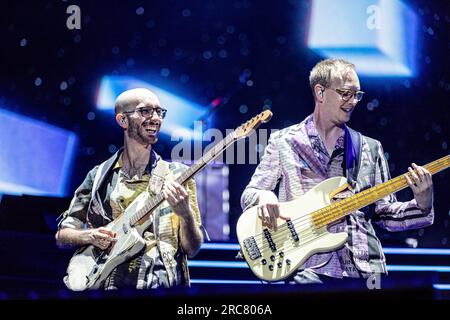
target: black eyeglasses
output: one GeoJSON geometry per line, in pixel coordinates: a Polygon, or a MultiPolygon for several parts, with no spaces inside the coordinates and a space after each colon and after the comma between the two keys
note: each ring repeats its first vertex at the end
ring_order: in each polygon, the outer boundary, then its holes
{"type": "Polygon", "coordinates": [[[157,107],[159,108],[138,108],[132,111],[127,111],[121,112],[124,114],[138,112],[141,116],[146,118],[149,117],[153,116],[153,115],[156,111],[157,116],[162,119],[164,119],[166,115],[167,111],[166,109],[157,107]]]}
{"type": "Polygon", "coordinates": [[[358,102],[362,100],[364,93],[363,91],[357,91],[349,89],[332,89],[335,91],[340,95],[345,102],[347,102],[353,97],[355,97],[358,102]]]}

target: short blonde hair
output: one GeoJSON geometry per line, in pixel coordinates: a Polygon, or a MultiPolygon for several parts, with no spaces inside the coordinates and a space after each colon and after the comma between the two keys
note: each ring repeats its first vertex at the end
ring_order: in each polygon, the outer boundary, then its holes
{"type": "Polygon", "coordinates": [[[319,84],[327,88],[330,87],[334,79],[339,78],[343,78],[349,69],[356,72],[355,69],[355,65],[343,59],[327,59],[319,62],[314,66],[310,73],[309,79],[311,88],[315,97],[314,89],[315,85],[319,84]]]}

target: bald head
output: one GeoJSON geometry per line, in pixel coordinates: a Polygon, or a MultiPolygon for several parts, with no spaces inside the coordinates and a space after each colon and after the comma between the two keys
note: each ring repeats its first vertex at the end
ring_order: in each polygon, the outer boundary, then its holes
{"type": "Polygon", "coordinates": [[[147,89],[143,88],[137,88],[125,91],[118,96],[115,102],[115,113],[116,115],[125,111],[129,111],[135,109],[139,104],[143,103],[156,106],[161,106],[158,97],[151,91],[147,89]]]}

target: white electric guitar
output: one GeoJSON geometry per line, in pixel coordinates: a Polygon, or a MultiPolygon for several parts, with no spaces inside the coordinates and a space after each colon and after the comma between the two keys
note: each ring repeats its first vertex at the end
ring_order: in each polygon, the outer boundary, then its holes
{"type": "MultiPolygon", "coordinates": [[[[107,277],[115,267],[131,258],[141,251],[145,247],[145,242],[142,235],[151,223],[153,215],[151,213],[165,200],[161,193],[152,197],[146,191],[141,193],[135,201],[119,216],[104,227],[117,233],[116,237],[117,241],[107,250],[101,250],[92,245],[81,248],[77,250],[71,259],[67,271],[67,275],[64,279],[66,286],[70,289],[76,291],[99,288],[107,277]]],[[[215,145],[199,160],[187,170],[176,180],[179,184],[183,185],[191,178],[225,150],[229,146],[236,141],[252,133],[261,123],[265,123],[271,119],[272,115],[271,111],[266,110],[248,121],[234,130],[221,141],[215,145]]]]}
{"type": "MultiPolygon", "coordinates": [[[[348,236],[345,232],[333,233],[327,232],[327,227],[351,213],[393,193],[408,187],[405,176],[411,174],[407,173],[386,182],[343,199],[335,201],[335,197],[345,190],[350,188],[345,177],[333,177],[322,182],[299,198],[292,201],[280,203],[280,213],[290,219],[286,220],[277,219],[278,227],[276,231],[263,226],[261,220],[258,216],[256,206],[250,208],[241,215],[237,223],[237,237],[244,257],[250,268],[258,278],[270,282],[285,279],[303,265],[309,257],[316,253],[330,252],[339,248],[345,244],[348,236]]],[[[433,174],[450,167],[450,154],[423,167],[433,174]]]]}

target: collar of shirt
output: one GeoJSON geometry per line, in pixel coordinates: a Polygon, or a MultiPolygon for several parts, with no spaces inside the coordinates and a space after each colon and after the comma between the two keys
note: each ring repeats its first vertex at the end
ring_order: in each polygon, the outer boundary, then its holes
{"type": "Polygon", "coordinates": [[[305,125],[307,134],[310,141],[313,149],[316,156],[324,167],[327,168],[329,161],[344,152],[344,142],[345,130],[342,130],[341,135],[337,138],[334,149],[333,153],[330,157],[324,143],[317,130],[314,121],[313,115],[311,115],[306,121],[305,125]]]}
{"type": "MultiPolygon", "coordinates": [[[[150,157],[149,162],[145,170],[145,174],[151,175],[152,170],[156,167],[157,163],[161,158],[152,148],[151,152],[150,153],[150,157]]],[[[114,171],[119,171],[121,167],[122,169],[123,163],[123,158],[122,160],[123,153],[123,151],[118,158],[113,168],[114,171]]]]}

